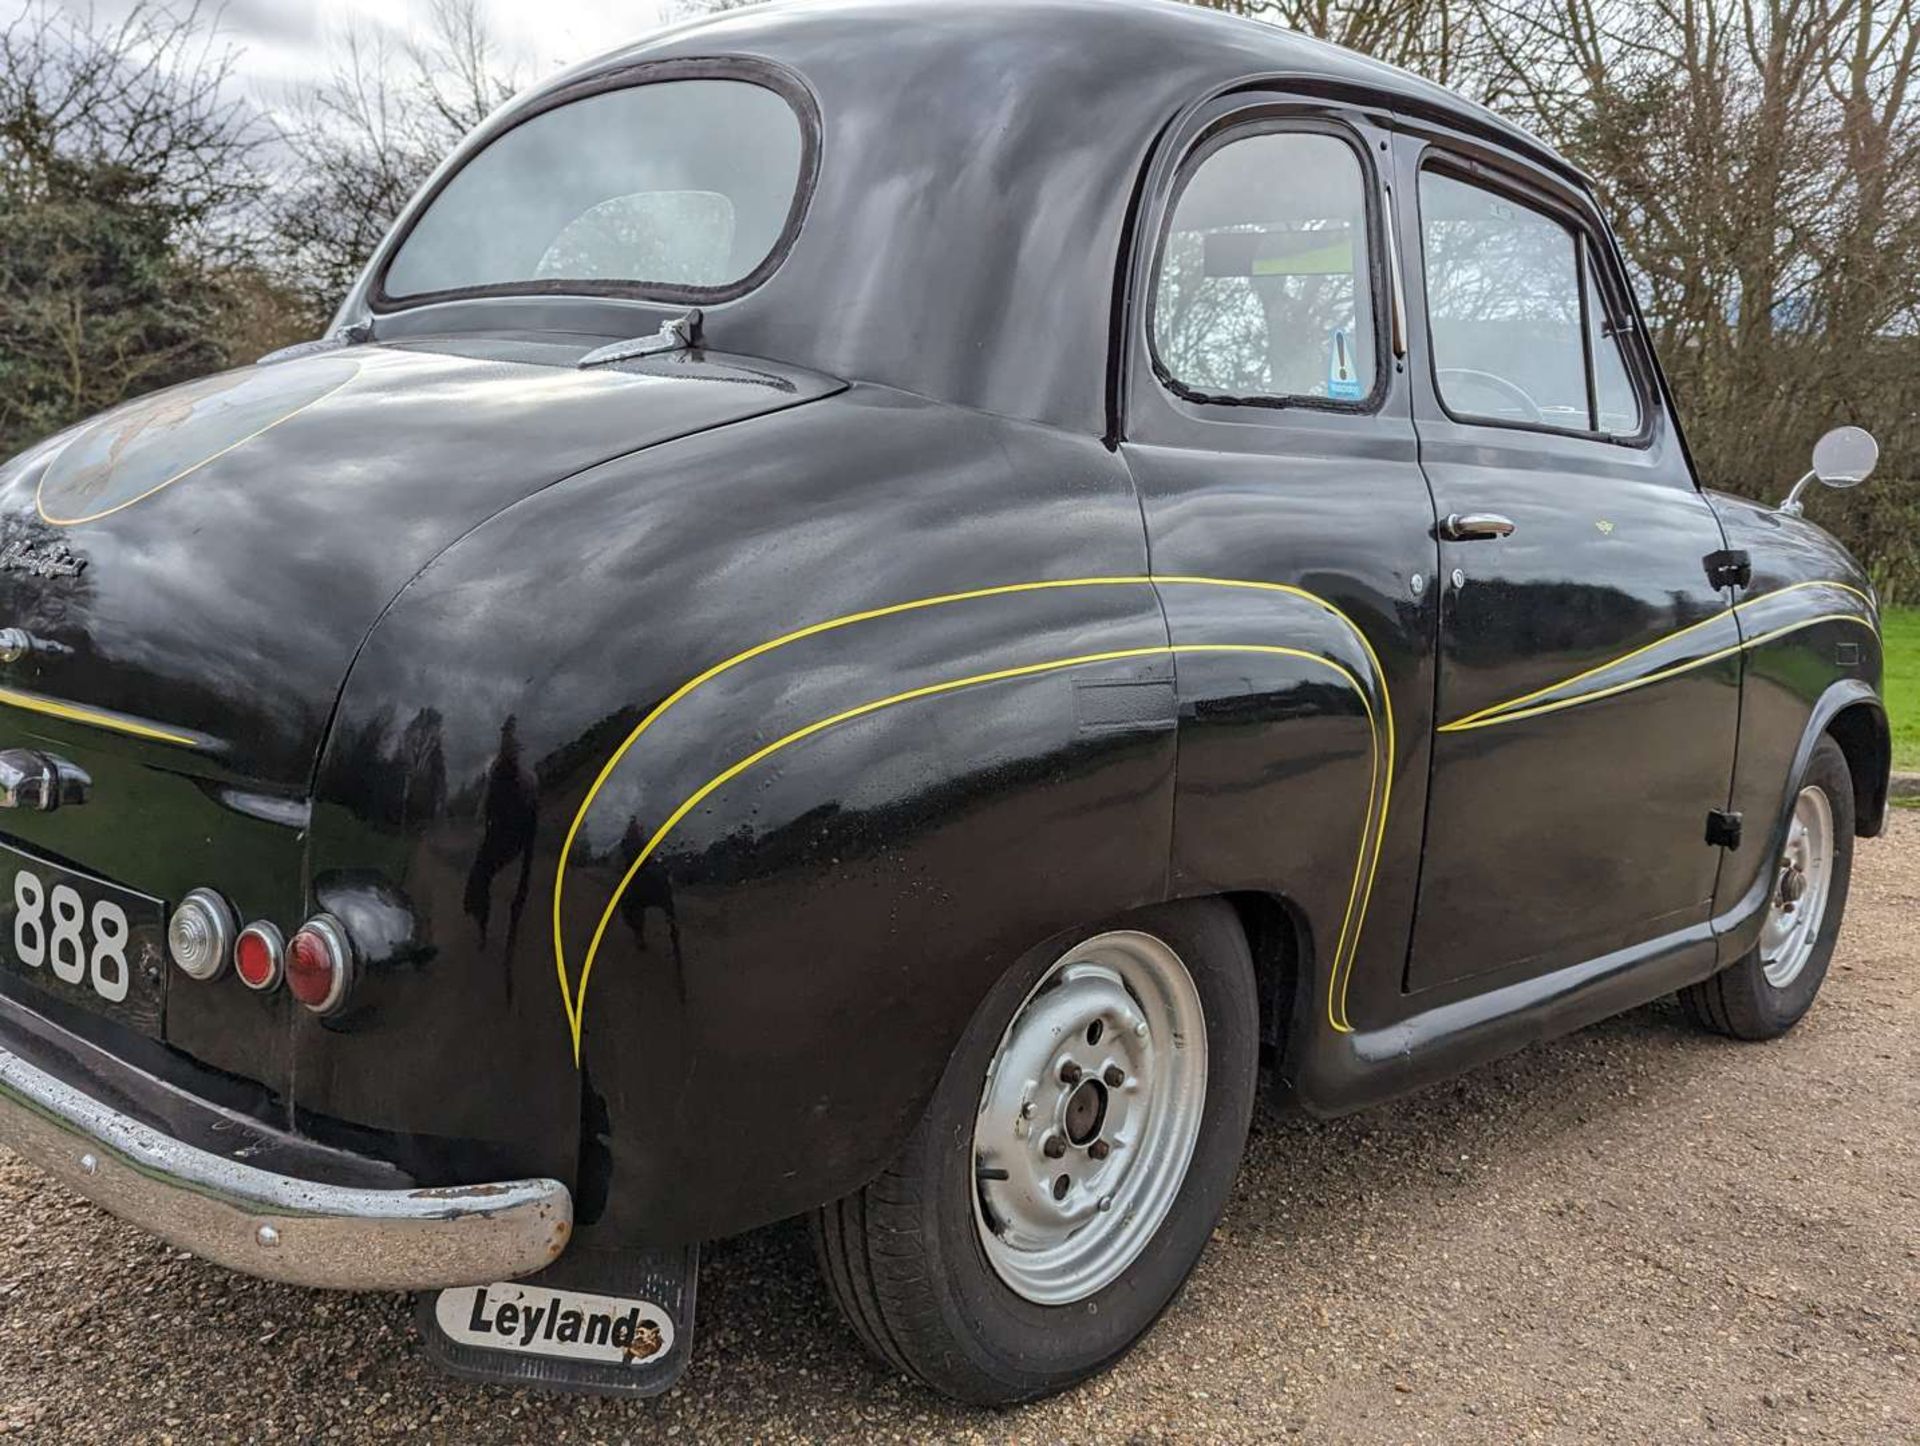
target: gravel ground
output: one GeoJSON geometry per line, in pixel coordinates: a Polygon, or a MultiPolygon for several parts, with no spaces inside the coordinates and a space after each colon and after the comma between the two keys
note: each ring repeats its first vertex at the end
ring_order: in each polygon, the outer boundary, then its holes
{"type": "Polygon", "coordinates": [[[696,1361],[676,1391],[648,1404],[562,1399],[450,1383],[423,1362],[402,1296],[321,1296],[235,1277],[157,1245],[0,1155],[0,1432],[31,1440],[373,1439],[409,1435],[460,1442],[673,1440],[1388,1441],[1920,1441],[1920,813],[1905,811],[1857,859],[1851,917],[1822,1000],[1800,1030],[1774,1046],[1744,1046],[1701,1036],[1666,1002],[1528,1052],[1407,1102],[1333,1124],[1262,1118],[1232,1205],[1191,1287],[1140,1349],[1100,1381],[1014,1413],[965,1413],[870,1365],[838,1322],[797,1226],[776,1227],[708,1251],[696,1361]]]}

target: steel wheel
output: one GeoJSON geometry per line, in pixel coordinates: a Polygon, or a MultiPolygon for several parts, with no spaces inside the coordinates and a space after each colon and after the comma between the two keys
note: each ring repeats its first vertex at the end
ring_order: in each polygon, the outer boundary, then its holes
{"type": "Polygon", "coordinates": [[[1257,1092],[1260,1033],[1259,985],[1245,927],[1224,899],[1201,899],[1151,906],[1043,941],[1008,963],[972,1013],[922,1117],[889,1166],[861,1189],[815,1213],[813,1238],[829,1287],[857,1334],[882,1360],[963,1401],[1005,1406],[1065,1388],[1111,1365],[1151,1328],[1199,1261],[1230,1197],[1257,1092]]]}
{"type": "Polygon", "coordinates": [[[988,1068],[973,1137],[976,1178],[973,1211],[979,1241],[996,1275],[1017,1294],[1038,1304],[1061,1305],[1089,1298],[1118,1278],[1152,1239],[1180,1192],[1199,1135],[1207,1094],[1207,1030],[1200,997],[1186,966],[1169,945],[1147,933],[1117,930],[1087,940],[1052,965],[1018,1010],[988,1068]]]}
{"type": "Polygon", "coordinates": [[[1764,978],[1776,989],[1785,989],[1801,975],[1813,951],[1827,907],[1833,875],[1835,830],[1832,805],[1824,789],[1811,784],[1800,791],[1779,867],[1773,898],[1759,947],[1764,978]]]}

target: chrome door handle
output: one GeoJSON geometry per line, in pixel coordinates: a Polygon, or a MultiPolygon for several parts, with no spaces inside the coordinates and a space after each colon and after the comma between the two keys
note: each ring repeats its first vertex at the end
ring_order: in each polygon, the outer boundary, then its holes
{"type": "Polygon", "coordinates": [[[55,755],[25,748],[0,749],[0,808],[51,811],[63,805],[72,806],[85,803],[91,795],[92,780],[83,769],[55,755]]]}
{"type": "Polygon", "coordinates": [[[1441,536],[1446,540],[1455,541],[1482,540],[1506,537],[1515,531],[1515,523],[1507,517],[1489,513],[1459,514],[1449,514],[1441,526],[1441,536]]]}

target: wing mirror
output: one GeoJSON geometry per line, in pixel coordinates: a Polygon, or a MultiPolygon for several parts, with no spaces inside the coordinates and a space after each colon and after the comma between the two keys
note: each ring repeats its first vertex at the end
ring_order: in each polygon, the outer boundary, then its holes
{"type": "Polygon", "coordinates": [[[1816,481],[1837,489],[1851,488],[1865,481],[1877,465],[1879,450],[1877,442],[1867,430],[1854,426],[1843,426],[1827,432],[1814,447],[1811,470],[1798,481],[1778,510],[1786,515],[1799,516],[1805,511],[1802,496],[1807,486],[1816,481]]]}

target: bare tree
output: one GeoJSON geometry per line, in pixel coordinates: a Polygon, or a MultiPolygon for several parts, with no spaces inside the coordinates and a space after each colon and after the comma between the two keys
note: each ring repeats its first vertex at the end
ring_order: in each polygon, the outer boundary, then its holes
{"type": "Polygon", "coordinates": [[[474,0],[434,0],[426,37],[397,46],[382,34],[351,27],[339,37],[333,71],[325,80],[295,97],[292,118],[282,123],[283,138],[294,162],[276,207],[277,229],[292,269],[313,298],[316,310],[325,310],[344,293],[403,207],[455,145],[518,88],[519,77],[500,60],[474,0]]]}
{"type": "Polygon", "coordinates": [[[1920,320],[1920,112],[1914,92],[1920,21],[1914,0],[1591,0],[1541,8],[1514,0],[1478,0],[1510,103],[1594,176],[1632,265],[1699,460],[1712,484],[1763,497],[1778,489],[1783,458],[1802,457],[1817,432],[1840,420],[1867,423],[1888,446],[1887,465],[1871,490],[1846,505],[1847,527],[1877,534],[1867,553],[1885,587],[1920,588],[1920,550],[1890,544],[1889,514],[1920,519],[1920,435],[1915,418],[1916,320],[1920,320]]]}
{"type": "Polygon", "coordinates": [[[1478,12],[1460,0],[1191,0],[1199,6],[1272,23],[1405,67],[1443,84],[1458,84],[1463,77],[1479,72],[1482,46],[1478,12]]]}
{"type": "Polygon", "coordinates": [[[141,0],[117,26],[73,15],[41,0],[0,31],[0,185],[19,203],[44,198],[74,166],[114,171],[128,184],[137,178],[141,197],[161,206],[205,248],[238,236],[233,217],[262,190],[264,178],[257,163],[261,134],[247,105],[232,94],[233,53],[222,44],[199,0],[180,10],[141,0]]]}
{"type": "Polygon", "coordinates": [[[235,330],[272,289],[257,267],[261,134],[247,106],[231,97],[231,58],[202,10],[141,3],[118,25],[37,5],[0,32],[0,452],[136,393],[225,365],[235,330]]]}

